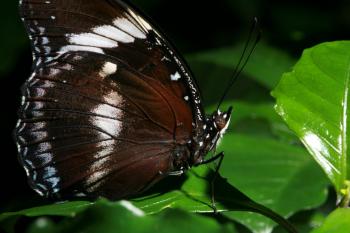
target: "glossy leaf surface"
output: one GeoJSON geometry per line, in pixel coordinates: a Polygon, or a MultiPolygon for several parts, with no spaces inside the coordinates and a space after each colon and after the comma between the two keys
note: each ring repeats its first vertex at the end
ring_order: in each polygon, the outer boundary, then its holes
{"type": "Polygon", "coordinates": [[[350,78],[350,42],[339,42],[325,43],[306,50],[301,58],[294,68],[292,72],[284,74],[282,80],[273,92],[273,96],[277,99],[276,109],[289,126],[299,137],[317,162],[318,162],[334,185],[338,193],[344,192],[346,188],[346,181],[349,177],[349,169],[348,148],[349,142],[348,113],[349,115],[348,105],[350,78]]]}

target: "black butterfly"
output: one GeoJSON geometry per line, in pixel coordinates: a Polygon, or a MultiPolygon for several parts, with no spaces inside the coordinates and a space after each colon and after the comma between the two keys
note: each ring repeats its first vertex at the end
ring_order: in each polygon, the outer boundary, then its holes
{"type": "Polygon", "coordinates": [[[229,124],[231,109],[225,112],[215,111],[211,116],[205,116],[198,87],[194,78],[186,64],[166,38],[133,7],[120,0],[22,0],[20,4],[20,12],[31,40],[34,60],[33,73],[23,86],[23,99],[15,134],[21,162],[26,171],[31,187],[41,195],[67,197],[82,196],[95,197],[102,196],[112,199],[117,199],[141,193],[163,178],[169,175],[180,175],[190,168],[221,158],[222,154],[207,160],[204,159],[207,153],[213,149],[229,124]]]}

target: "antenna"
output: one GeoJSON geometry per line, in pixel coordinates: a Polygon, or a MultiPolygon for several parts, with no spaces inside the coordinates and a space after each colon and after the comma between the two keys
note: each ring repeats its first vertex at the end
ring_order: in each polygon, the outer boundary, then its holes
{"type": "Polygon", "coordinates": [[[249,48],[250,42],[252,40],[253,34],[257,27],[258,23],[258,19],[255,17],[251,28],[248,35],[248,39],[245,44],[243,51],[238,63],[235,68],[230,80],[224,92],[224,93],[220,99],[217,109],[218,111],[220,106],[225,99],[228,93],[244,69],[248,62],[255,49],[261,38],[261,31],[259,30],[255,40],[253,43],[253,45],[248,52],[248,55],[246,56],[248,48],[249,48]]]}

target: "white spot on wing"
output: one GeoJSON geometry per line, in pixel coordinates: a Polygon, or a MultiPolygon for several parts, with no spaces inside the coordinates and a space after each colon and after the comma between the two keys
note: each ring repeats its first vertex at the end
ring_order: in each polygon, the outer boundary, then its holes
{"type": "Polygon", "coordinates": [[[108,25],[104,25],[92,29],[95,33],[99,34],[114,40],[124,43],[133,43],[135,39],[131,36],[124,32],[113,26],[108,25]]]}
{"type": "Polygon", "coordinates": [[[92,165],[91,164],[90,170],[92,173],[97,171],[102,169],[101,168],[106,164],[111,163],[111,158],[107,156],[106,155],[106,154],[103,152],[107,150],[101,150],[103,151],[99,151],[94,157],[96,159],[92,165]],[[105,156],[107,157],[102,158],[100,158],[104,156],[105,156]]]}
{"type": "Polygon", "coordinates": [[[181,76],[177,71],[175,74],[171,74],[170,76],[172,81],[178,81],[181,77],[181,76]]]}
{"type": "Polygon", "coordinates": [[[48,37],[43,37],[42,40],[42,45],[46,45],[50,42],[49,41],[48,37]]]}
{"type": "Polygon", "coordinates": [[[58,186],[60,182],[60,178],[57,175],[57,169],[55,167],[49,166],[44,169],[45,171],[43,177],[46,183],[50,183],[50,185],[49,186],[53,188],[53,191],[57,190],[57,186],[58,186]]]}
{"type": "MultiPolygon", "coordinates": [[[[95,152],[93,156],[95,160],[89,168],[89,174],[91,174],[87,179],[85,184],[90,185],[100,180],[111,172],[111,166],[105,166],[106,164],[110,164],[113,162],[111,156],[110,156],[114,149],[113,144],[112,144],[108,142],[101,142],[96,145],[96,148],[101,148],[99,151],[95,152]]],[[[96,188],[103,184],[103,181],[100,181],[100,182],[96,184],[89,188],[89,190],[93,191],[95,187],[96,188]]]]}
{"type": "MultiPolygon", "coordinates": [[[[122,130],[122,123],[119,119],[123,118],[123,112],[119,109],[107,104],[113,100],[114,105],[121,106],[123,101],[122,97],[115,91],[112,91],[105,95],[101,103],[95,106],[90,111],[95,114],[101,116],[91,116],[90,121],[92,125],[101,130],[99,134],[102,138],[106,138],[106,134],[110,135],[117,138],[122,130]]],[[[105,167],[103,170],[99,169],[105,164],[112,163],[111,158],[108,154],[112,152],[113,147],[106,145],[105,149],[100,150],[99,152],[94,154],[95,162],[90,166],[89,170],[91,174],[86,180],[85,183],[88,185],[94,184],[87,190],[92,191],[99,187],[99,186],[103,184],[103,178],[111,172],[112,166],[105,167]],[[105,156],[107,158],[101,158],[105,156]]]]}
{"type": "Polygon", "coordinates": [[[117,45],[119,44],[115,41],[99,35],[97,35],[93,33],[83,33],[79,34],[68,34],[67,37],[68,41],[73,44],[85,46],[90,46],[102,48],[111,48],[119,46],[117,45]]]}
{"type": "MultiPolygon", "coordinates": [[[[92,124],[108,134],[114,136],[114,137],[118,137],[118,136],[122,130],[122,124],[121,120],[116,120],[119,119],[122,119],[123,115],[122,111],[107,104],[104,104],[110,102],[111,99],[113,99],[115,105],[120,107],[123,101],[122,97],[115,92],[116,91],[111,91],[111,92],[104,96],[104,103],[98,104],[90,111],[98,115],[107,116],[105,117],[91,116],[91,120],[92,124]],[[108,118],[118,118],[116,119],[111,119],[108,118]]],[[[102,131],[101,134],[105,134],[102,131]]]]}
{"type": "Polygon", "coordinates": [[[99,73],[100,76],[103,77],[103,78],[115,73],[116,73],[117,69],[117,65],[113,63],[109,62],[105,62],[100,72],[99,73]]]}
{"type": "Polygon", "coordinates": [[[86,46],[76,45],[66,45],[68,46],[64,46],[60,49],[60,53],[63,53],[71,51],[82,51],[93,52],[97,53],[104,54],[103,50],[100,48],[86,46]]]}
{"type": "Polygon", "coordinates": [[[140,16],[136,14],[130,9],[128,9],[128,13],[139,23],[142,28],[148,31],[152,30],[152,29],[151,25],[147,22],[140,16]]]}
{"type": "Polygon", "coordinates": [[[41,34],[45,33],[45,28],[43,27],[38,27],[39,33],[41,34]]]}
{"type": "Polygon", "coordinates": [[[53,68],[51,68],[50,71],[49,76],[52,77],[57,76],[61,71],[61,70],[53,68]]]}
{"type": "Polygon", "coordinates": [[[49,46],[43,46],[44,49],[46,54],[49,54],[51,51],[51,47],[49,46]]]}
{"type": "Polygon", "coordinates": [[[93,184],[97,182],[107,175],[110,171],[110,169],[106,168],[105,169],[98,171],[91,170],[91,172],[93,172],[87,179],[85,183],[88,185],[89,185],[93,184]]]}
{"type": "Polygon", "coordinates": [[[168,57],[164,56],[163,56],[161,60],[162,61],[171,61],[168,57]]]}
{"type": "Polygon", "coordinates": [[[146,38],[146,35],[139,29],[127,19],[125,18],[118,18],[113,21],[113,24],[125,32],[132,36],[137,38],[144,39],[146,38]]]}
{"type": "Polygon", "coordinates": [[[68,64],[63,64],[65,65],[61,66],[61,68],[66,70],[69,71],[73,70],[74,68],[72,65],[67,63],[68,64]]]}
{"type": "MultiPolygon", "coordinates": [[[[122,122],[118,120],[111,119],[107,119],[103,117],[93,116],[92,119],[93,125],[107,133],[108,135],[117,136],[118,136],[122,129],[122,122]]],[[[92,112],[101,114],[102,113],[108,111],[109,109],[105,104],[101,104],[94,108],[92,112]]],[[[121,113],[117,116],[120,117],[121,113]]],[[[111,112],[107,113],[110,114],[110,113],[111,112]]]]}
{"type": "Polygon", "coordinates": [[[28,81],[28,82],[33,80],[36,75],[36,73],[34,71],[29,78],[28,81]]]}
{"type": "MultiPolygon", "coordinates": [[[[21,101],[21,105],[23,105],[25,103],[26,99],[24,96],[22,96],[21,101]]],[[[18,125],[15,127],[18,128],[18,125]]],[[[20,122],[19,120],[18,123],[20,122]]],[[[20,130],[19,129],[19,131],[20,131],[20,130]]]]}

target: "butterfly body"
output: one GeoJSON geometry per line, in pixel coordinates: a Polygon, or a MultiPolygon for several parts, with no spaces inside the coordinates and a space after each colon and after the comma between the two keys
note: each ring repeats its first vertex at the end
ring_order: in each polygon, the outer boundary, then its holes
{"type": "Polygon", "coordinates": [[[41,195],[67,198],[76,196],[103,197],[114,199],[132,196],[142,192],[163,178],[169,175],[180,175],[193,166],[202,164],[207,153],[214,148],[229,122],[231,110],[224,113],[217,111],[209,117],[205,116],[198,87],[186,64],[166,38],[137,11],[129,5],[119,0],[50,0],[22,0],[20,4],[20,12],[32,43],[34,65],[31,77],[27,80],[22,89],[23,97],[15,134],[19,152],[19,159],[27,174],[30,186],[41,195]]]}

